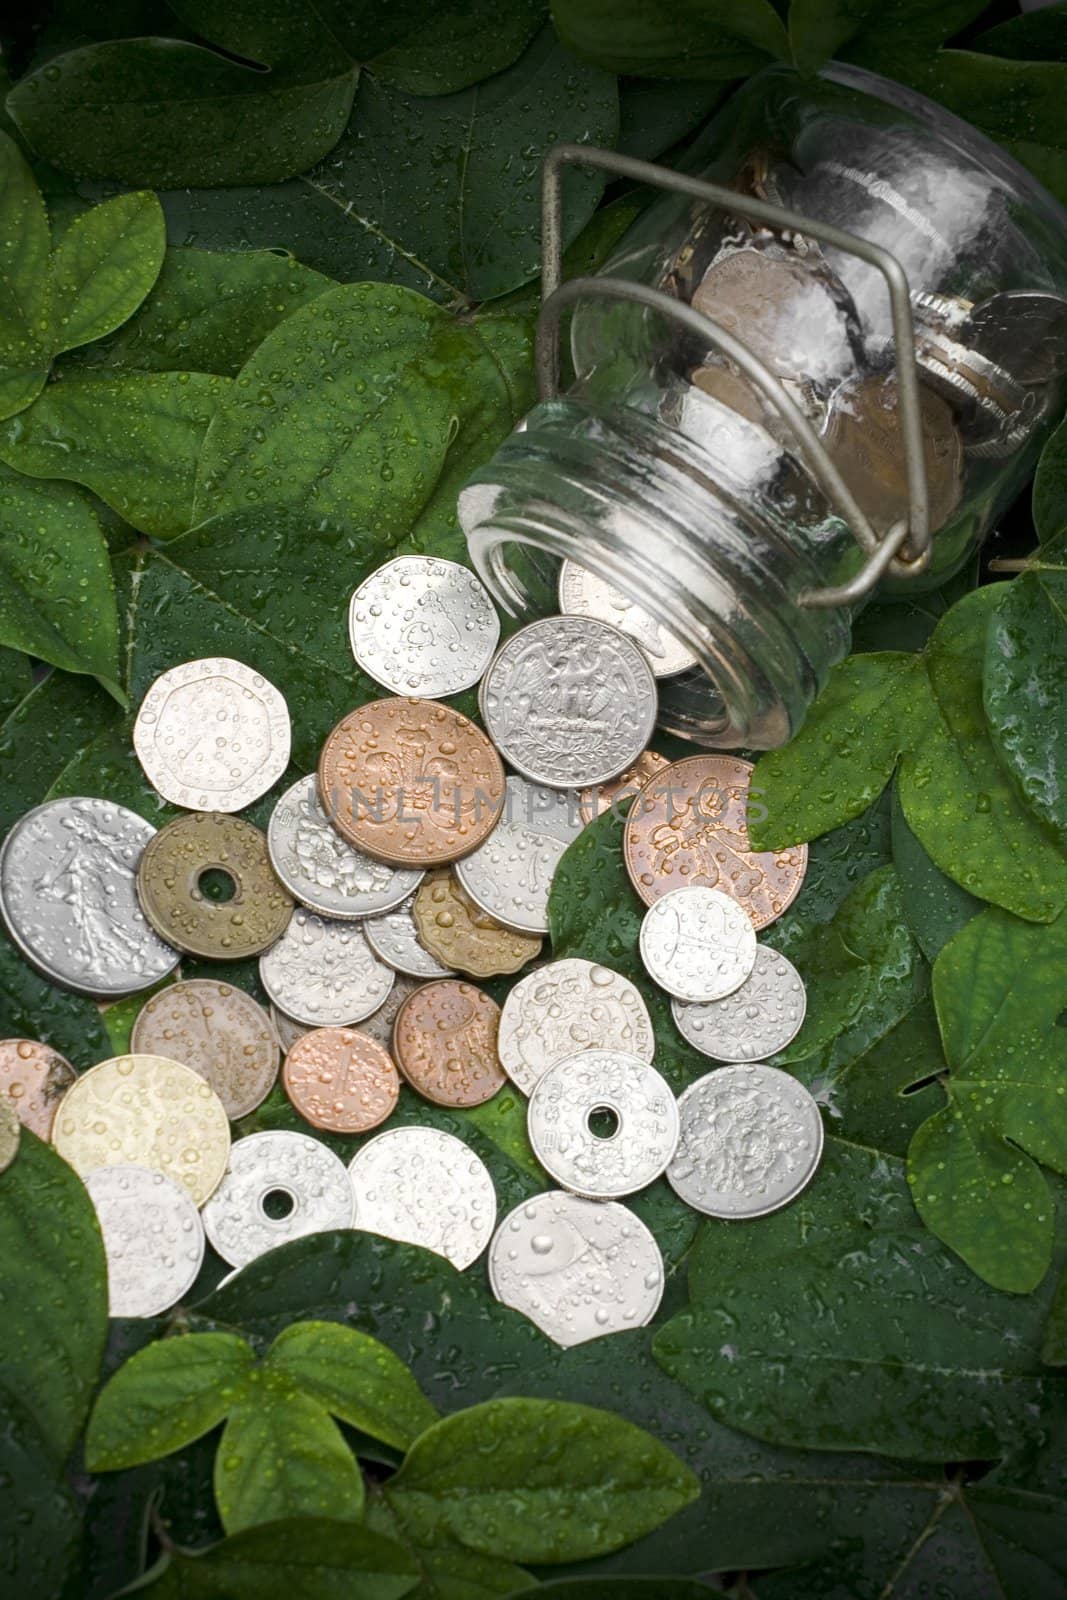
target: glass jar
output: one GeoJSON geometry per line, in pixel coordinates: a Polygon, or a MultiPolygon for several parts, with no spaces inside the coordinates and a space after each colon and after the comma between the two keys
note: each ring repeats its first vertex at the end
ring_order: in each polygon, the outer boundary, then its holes
{"type": "Polygon", "coordinates": [[[854,580],[865,562],[849,503],[898,557],[881,589],[940,584],[957,569],[1032,473],[1041,445],[1060,413],[1067,370],[1067,212],[1018,164],[978,132],[920,96],[865,71],[834,65],[813,81],[776,67],[751,80],[706,129],[686,161],[690,174],[889,250],[905,271],[932,541],[919,560],[905,538],[916,525],[901,429],[901,387],[889,288],[879,267],[796,227],[770,226],[705,199],[664,192],[636,220],[595,280],[584,280],[570,328],[574,382],[534,408],[460,496],[459,515],[476,568],[504,610],[523,621],[562,610],[592,609],[640,639],[659,674],[661,726],[705,746],[764,750],[788,741],[849,641],[851,620],[862,602],[832,592],[854,580]],[[720,339],[657,306],[606,297],[619,281],[659,292],[717,324],[720,339]],[[757,358],[815,436],[812,448],[755,378],[730,336],[757,358]],[[830,491],[817,459],[820,444],[852,501],[830,491]]]}

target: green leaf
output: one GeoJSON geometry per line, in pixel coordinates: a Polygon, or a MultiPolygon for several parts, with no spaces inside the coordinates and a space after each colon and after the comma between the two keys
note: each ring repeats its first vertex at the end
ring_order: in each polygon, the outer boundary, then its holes
{"type": "Polygon", "coordinates": [[[33,686],[33,674],[29,661],[23,653],[15,649],[1,649],[0,654],[0,719],[5,719],[20,703],[33,686]]]}
{"type": "Polygon", "coordinates": [[[0,642],[71,672],[93,675],[121,701],[118,686],[118,617],[107,547],[101,527],[88,498],[77,489],[52,482],[40,483],[0,465],[0,642]]]}
{"type": "Polygon", "coordinates": [[[916,1205],[926,1224],[990,1284],[1025,1295],[1046,1275],[1052,1256],[1054,1202],[1036,1162],[1067,1172],[1067,1116],[1062,1089],[1067,1043],[1063,1027],[1063,974],[1067,967],[1067,916],[1050,925],[1033,925],[992,907],[970,921],[943,950],[934,967],[934,994],[948,1068],[949,1105],[916,1132],[909,1152],[909,1176],[916,1205]]]}
{"type": "Polygon", "coordinates": [[[265,1360],[265,1369],[283,1371],[300,1389],[341,1420],[382,1441],[404,1449],[423,1431],[437,1421],[438,1411],[424,1397],[407,1366],[384,1344],[357,1330],[328,1322],[306,1321],[287,1328],[275,1340],[265,1360]]]}
{"type": "Polygon", "coordinates": [[[780,918],[762,932],[762,940],[790,957],[809,943],[812,929],[831,921],[845,898],[870,873],[891,863],[891,836],[889,794],[886,790],[869,809],[856,818],[818,837],[809,844],[808,863],[801,894],[780,918]]]}
{"type": "Polygon", "coordinates": [[[442,1522],[459,1543],[478,1552],[523,1561],[554,1562],[585,1558],[619,1547],[661,1523],[697,1496],[699,1488],[692,1474],[664,1445],[620,1417],[582,1405],[506,1398],[453,1414],[421,1435],[385,1489],[389,1501],[406,1521],[442,1522]]]}
{"type": "Polygon", "coordinates": [[[149,193],[122,194],[75,217],[54,251],[51,264],[51,334],[53,353],[82,345],[113,332],[135,312],[155,283],[162,265],[166,243],[164,218],[157,198],[149,193]]]}
{"type": "Polygon", "coordinates": [[[294,311],[334,286],[330,280],[300,264],[293,257],[259,249],[228,253],[197,249],[168,249],[156,284],[138,312],[112,336],[80,350],[75,358],[79,366],[134,371],[193,371],[233,377],[269,332],[294,311]]]}
{"type": "Polygon", "coordinates": [[[4,1485],[3,1574],[11,1591],[35,1597],[61,1594],[78,1557],[82,1530],[80,1512],[67,1483],[65,1471],[25,1408],[26,1397],[0,1391],[0,1478],[4,1485]]]}
{"type": "Polygon", "coordinates": [[[246,1529],[196,1554],[172,1549],[137,1592],[158,1600],[245,1600],[356,1600],[399,1600],[413,1589],[419,1570],[402,1548],[394,1542],[353,1523],[303,1516],[246,1529]]]}
{"type": "Polygon", "coordinates": [[[548,1600],[708,1600],[709,1596],[722,1595],[725,1591],[696,1579],[645,1577],[591,1577],[556,1580],[539,1586],[539,1592],[548,1600]]]}
{"type": "Polygon", "coordinates": [[[229,379],[206,373],[173,371],[102,377],[70,373],[62,383],[53,384],[28,411],[0,427],[0,460],[30,476],[77,481],[91,489],[135,528],[165,540],[191,526],[197,457],[210,421],[230,385],[229,379]]]}
{"type": "MultiPolygon", "coordinates": [[[[367,60],[372,72],[413,95],[430,96],[456,92],[506,69],[520,55],[544,22],[545,0],[514,0],[504,8],[494,0],[455,0],[430,7],[409,0],[408,4],[381,4],[375,19],[383,37],[374,39],[374,54],[367,60]]],[[[358,32],[353,43],[361,43],[358,32]]]]}
{"type": "Polygon", "coordinates": [[[453,1538],[442,1523],[418,1516],[409,1524],[394,1508],[380,1490],[369,1498],[366,1513],[367,1525],[403,1545],[418,1565],[421,1579],[413,1600],[493,1600],[541,1587],[521,1567],[493,1556],[486,1556],[466,1548],[453,1538]]]}
{"type": "Polygon", "coordinates": [[[727,94],[724,86],[702,80],[688,82],[633,78],[619,84],[620,127],[616,148],[622,153],[638,159],[653,161],[704,124],[727,94]]]}
{"type": "Polygon", "coordinates": [[[248,1392],[229,1413],[215,1459],[214,1487],[217,1506],[226,1532],[231,1535],[252,1526],[297,1516],[310,1516],[358,1522],[363,1514],[364,1490],[360,1469],[335,1423],[318,1403],[298,1390],[284,1373],[260,1369],[250,1376],[248,1392]]]}
{"type": "Polygon", "coordinates": [[[1026,804],[1067,850],[1067,719],[1062,714],[1067,698],[1067,529],[1044,544],[1027,571],[1001,590],[1001,602],[990,619],[986,642],[983,682],[985,712],[993,745],[1026,804]]]}
{"type": "Polygon", "coordinates": [[[88,1067],[109,1056],[108,1040],[98,1007],[87,998],[58,989],[37,973],[4,934],[0,941],[0,1037],[37,1039],[52,1046],[78,1066],[88,1067]]]}
{"type": "Polygon", "coordinates": [[[202,1333],[164,1339],[137,1352],[116,1372],[97,1399],[86,1436],[86,1459],[90,1470],[99,1472],[134,1466],[180,1450],[219,1424],[246,1391],[254,1360],[249,1344],[234,1334],[202,1333]]]}
{"type": "Polygon", "coordinates": [[[1045,4],[1040,10],[1032,10],[984,31],[970,42],[982,52],[1018,59],[1062,61],[1067,58],[1067,31],[1064,27],[1066,15],[1064,4],[1060,3],[1045,4]]]}
{"type": "Polygon", "coordinates": [[[575,53],[612,71],[638,76],[722,80],[744,76],[777,59],[788,59],[789,45],[785,29],[769,0],[723,0],[715,5],[679,8],[663,0],[576,0],[552,0],[552,16],[562,41],[575,53]]]}
{"type": "Polygon", "coordinates": [[[1044,1341],[1042,1347],[1042,1359],[1047,1365],[1060,1366],[1067,1366],[1067,1270],[1065,1270],[1060,1279],[1045,1328],[1044,1341]]]}
{"type": "Polygon", "coordinates": [[[350,61],[319,41],[309,41],[304,60],[294,59],[282,70],[268,74],[192,43],[161,37],[102,42],[58,56],[17,84],[8,97],[8,109],[22,134],[43,159],[80,177],[111,179],[147,187],[275,182],[308,168],[330,150],[343,130],[351,108],[356,76],[350,61]]]}
{"type": "Polygon", "coordinates": [[[902,57],[925,56],[963,28],[986,8],[986,0],[882,0],[801,0],[792,0],[788,19],[796,64],[804,70],[814,70],[831,57],[855,62],[875,71],[890,73],[902,57]]]}
{"type": "Polygon", "coordinates": [[[851,656],[833,669],[826,685],[791,744],[761,756],[752,783],[762,794],[768,816],[750,819],[749,834],[757,849],[777,849],[821,834],[866,811],[888,782],[915,716],[915,701],[922,693],[920,670],[916,657],[906,653],[886,652],[851,656]]]}
{"type": "Polygon", "coordinates": [[[904,915],[927,960],[933,961],[945,945],[982,907],[982,903],[941,871],[925,851],[906,821],[897,796],[894,791],[892,813],[892,838],[893,858],[903,891],[902,903],[904,915]]]}
{"type": "Polygon", "coordinates": [[[0,1387],[18,1398],[57,1466],[68,1456],[82,1428],[101,1363],[107,1328],[106,1263],[96,1216],[84,1185],[70,1167],[48,1146],[23,1127],[17,1159],[0,1178],[0,1303],[4,1308],[4,1337],[0,1347],[0,1387]]]}
{"type": "Polygon", "coordinates": [[[47,293],[50,232],[44,204],[30,168],[12,139],[0,131],[0,418],[9,417],[30,403],[43,386],[48,374],[50,347],[49,311],[47,293]]]}
{"type": "Polygon", "coordinates": [[[1046,443],[1039,462],[1032,489],[1032,515],[1039,540],[1044,541],[1051,539],[1067,530],[1067,420],[1059,426],[1046,443]]]}
{"type": "Polygon", "coordinates": [[[692,1308],[675,1317],[655,1337],[654,1354],[669,1373],[702,1398],[716,1420],[776,1443],[823,1450],[853,1449],[928,1461],[994,1459],[1030,1425],[1052,1394],[1036,1353],[1049,1295],[1014,1302],[980,1281],[923,1227],[912,1206],[900,1160],[829,1138],[819,1173],[792,1206],[741,1226],[708,1222],[689,1259],[692,1308]]]}

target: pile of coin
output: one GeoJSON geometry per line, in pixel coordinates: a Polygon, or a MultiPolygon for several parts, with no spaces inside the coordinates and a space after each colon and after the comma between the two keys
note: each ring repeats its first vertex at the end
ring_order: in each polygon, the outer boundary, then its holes
{"type": "Polygon", "coordinates": [[[0,852],[0,910],[15,944],[51,980],[104,1001],[154,988],[134,1022],[129,1052],[78,1074],[54,1050],[29,1039],[0,1042],[0,1162],[14,1151],[13,1112],[81,1173],[101,1221],[115,1315],[150,1316],[179,1301],[200,1272],[206,1241],[236,1271],[276,1245],[325,1229],[353,1227],[426,1247],[466,1270],[487,1250],[492,1291],[563,1345],[648,1322],[659,1303],[665,1273],[655,1237],[621,1201],[664,1175],[685,1202],[711,1217],[755,1217],[793,1198],[813,1175],[821,1150],[821,1118],[806,1089],[762,1060],[788,1044],[804,1020],[804,986],[790,963],[755,937],[794,900],[805,875],[806,849],[754,853],[747,835],[751,767],[733,757],[705,755],[670,763],[647,747],[657,716],[656,676],[687,669],[689,658],[647,618],[568,562],[560,578],[564,612],[499,639],[498,617],[477,578],[453,562],[413,556],[390,561],[358,587],[350,607],[354,659],[391,694],[350,712],[325,739],[317,770],[288,783],[263,832],[237,813],[265,794],[288,769],[291,726],[283,696],[252,668],[225,658],[192,661],[163,674],[144,697],[132,740],[148,780],[181,814],[158,830],[110,800],[51,800],[17,821],[0,852]],[[567,847],[604,808],[626,806],[625,864],[646,909],[639,948],[650,978],[668,993],[679,1033],[720,1066],[676,1096],[655,1065],[656,1039],[642,992],[623,974],[582,958],[540,961],[553,876],[567,847]],[[526,1099],[529,1143],[552,1185],[497,1223],[495,1186],[482,1161],[460,1138],[426,1125],[386,1126],[405,1086],[432,1106],[477,1108],[509,1085],[526,1099]],[[227,981],[171,979],[183,955],[226,962],[256,955],[271,1011],[227,981]],[[230,1132],[272,1092],[278,1077],[306,1131],[230,1132]],[[478,685],[484,729],[438,698],[478,685]],[[527,969],[500,1005],[474,981],[527,969]],[[319,1134],[353,1138],[347,1165],[319,1134]]]}

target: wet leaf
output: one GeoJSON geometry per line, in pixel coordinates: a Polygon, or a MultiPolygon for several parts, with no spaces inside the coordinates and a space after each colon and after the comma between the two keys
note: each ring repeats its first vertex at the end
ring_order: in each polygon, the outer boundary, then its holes
{"type": "Polygon", "coordinates": [[[691,1309],[675,1317],[655,1336],[654,1353],[665,1369],[704,1401],[715,1419],[778,1444],[826,1450],[855,1449],[922,1461],[994,1459],[1035,1428],[1040,1410],[1052,1401],[1051,1379],[1038,1360],[1041,1327],[1051,1290],[1020,1302],[987,1286],[925,1228],[912,1207],[902,1161],[831,1137],[816,1177],[796,1201],[779,1212],[741,1224],[707,1222],[689,1259],[691,1309]]]}
{"type": "Polygon", "coordinates": [[[620,112],[620,129],[616,148],[622,153],[639,159],[653,161],[702,126],[725,97],[725,90],[721,85],[700,80],[689,82],[637,78],[623,80],[619,86],[620,112]]]}
{"type": "Polygon", "coordinates": [[[1050,1310],[1046,1325],[1042,1350],[1042,1359],[1047,1365],[1058,1366],[1067,1366],[1067,1270],[1061,1276],[1050,1310]]]}
{"type": "Polygon", "coordinates": [[[892,809],[892,837],[893,861],[901,882],[903,913],[911,930],[928,961],[933,961],[947,942],[982,908],[982,903],[941,871],[930,858],[907,823],[895,791],[892,809]]]}
{"type": "Polygon", "coordinates": [[[0,1303],[4,1308],[4,1337],[0,1347],[0,1392],[7,1391],[19,1400],[57,1467],[65,1461],[82,1429],[100,1368],[107,1328],[106,1269],[103,1246],[92,1204],[80,1179],[54,1151],[23,1127],[17,1158],[0,1178],[0,1303]]]}
{"type": "Polygon", "coordinates": [[[150,193],[123,194],[92,208],[75,219],[56,246],[51,263],[51,339],[54,352],[72,349],[113,332],[136,311],[157,280],[165,252],[165,223],[158,200],[150,193]]]}
{"type": "Polygon", "coordinates": [[[6,133],[0,132],[0,194],[2,198],[0,237],[0,417],[9,417],[28,404],[44,385],[49,369],[50,343],[48,291],[49,226],[44,204],[30,168],[15,143],[6,133]]]}
{"type": "Polygon", "coordinates": [[[9,714],[16,709],[32,687],[33,677],[30,664],[23,652],[13,649],[1,649],[0,654],[0,719],[6,719],[9,714]]]}
{"type": "Polygon", "coordinates": [[[612,71],[639,76],[723,81],[747,75],[777,59],[788,59],[788,40],[785,29],[769,0],[728,0],[713,7],[682,10],[664,0],[623,0],[552,0],[553,19],[563,42],[577,54],[612,71]]]}
{"type": "Polygon", "coordinates": [[[1061,534],[1067,527],[1067,420],[1060,425],[1047,442],[1040,458],[1032,490],[1032,515],[1038,538],[1043,542],[1061,534]]]}
{"type": "Polygon", "coordinates": [[[328,1322],[302,1322],[285,1329],[274,1342],[266,1359],[266,1370],[283,1372],[334,1416],[365,1433],[403,1449],[438,1418],[437,1410],[423,1396],[406,1365],[384,1344],[354,1329],[328,1322]]]}
{"type": "Polygon", "coordinates": [[[943,950],[934,967],[934,994],[948,1067],[948,1106],[916,1131],[909,1152],[909,1176],[916,1206],[927,1225],[988,1282],[1023,1295],[1038,1287],[1052,1260],[1054,1203],[1038,1163],[1067,1172],[1067,1106],[1064,1093],[1067,1035],[1062,1025],[1064,972],[1067,968],[1067,917],[1049,925],[1031,925],[992,907],[968,923],[943,950]]]}
{"type": "Polygon", "coordinates": [[[218,1425],[246,1391],[254,1357],[249,1345],[234,1334],[204,1333],[160,1340],[137,1352],[116,1372],[97,1399],[87,1432],[86,1457],[90,1470],[98,1472],[138,1465],[179,1450],[218,1425]]]}
{"type": "MultiPolygon", "coordinates": [[[[545,0],[517,0],[503,8],[494,0],[457,0],[427,7],[411,0],[406,4],[381,3],[376,9],[377,34],[369,42],[366,37],[366,16],[359,18],[348,46],[356,56],[368,62],[371,72],[413,95],[431,96],[455,92],[509,68],[540,28],[545,18],[545,0]]],[[[343,7],[332,9],[339,14],[333,26],[346,17],[343,7]]]]}
{"type": "Polygon", "coordinates": [[[856,62],[875,71],[892,72],[893,63],[902,56],[926,55],[985,10],[985,0],[882,0],[792,0],[789,9],[789,30],[794,62],[802,71],[815,71],[831,58],[856,62]]]}
{"type": "Polygon", "coordinates": [[[556,1580],[540,1585],[539,1592],[549,1600],[706,1600],[710,1596],[724,1594],[721,1589],[696,1579],[647,1577],[591,1577],[556,1580]]]}
{"type": "Polygon", "coordinates": [[[170,1551],[138,1591],[155,1600],[215,1600],[224,1593],[228,1600],[355,1600],[399,1600],[414,1589],[419,1569],[396,1543],[351,1522],[303,1516],[258,1526],[233,1535],[197,1554],[170,1551]]]}
{"type": "Polygon", "coordinates": [[[0,644],[18,649],[71,672],[93,675],[119,700],[118,619],[107,545],[89,498],[76,488],[53,482],[39,483],[0,464],[0,644]]]}
{"type": "Polygon", "coordinates": [[[368,1499],[366,1515],[367,1525],[401,1544],[418,1564],[420,1579],[412,1600],[490,1600],[525,1592],[539,1586],[521,1567],[497,1557],[482,1555],[465,1547],[452,1537],[444,1523],[418,1516],[410,1523],[402,1517],[379,1488],[368,1499]]]}
{"type": "Polygon", "coordinates": [[[1061,844],[1067,849],[1067,722],[1062,713],[1067,697],[1067,533],[1067,529],[1044,543],[1027,571],[1004,588],[1000,604],[991,617],[986,642],[983,683],[985,711],[992,740],[1000,759],[1013,778],[1025,803],[1061,844]]]}
{"type": "Polygon", "coordinates": [[[399,1473],[386,1484],[385,1496],[406,1523],[442,1523],[459,1543],[482,1554],[522,1561],[552,1562],[584,1558],[616,1548],[663,1522],[700,1493],[696,1479],[669,1450],[650,1435],[611,1413],[563,1402],[503,1398],[449,1416],[421,1435],[410,1449],[399,1473]]]}
{"type": "Polygon", "coordinates": [[[81,1535],[81,1515],[68,1486],[62,1462],[42,1435],[26,1408],[26,1396],[0,1389],[0,1480],[4,1485],[4,1530],[2,1572],[12,1591],[35,1597],[60,1594],[76,1563],[81,1535]]]}

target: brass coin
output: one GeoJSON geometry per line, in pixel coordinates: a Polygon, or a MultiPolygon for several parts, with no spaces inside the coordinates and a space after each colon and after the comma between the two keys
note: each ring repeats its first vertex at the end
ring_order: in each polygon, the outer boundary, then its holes
{"type": "Polygon", "coordinates": [[[52,1136],[55,1149],[83,1177],[98,1167],[118,1165],[138,1166],[161,1172],[187,1189],[198,1206],[204,1204],[222,1180],[230,1153],[230,1127],[223,1105],[209,1084],[189,1067],[161,1056],[129,1054],[105,1060],[78,1078],[58,1109],[52,1136]]]}
{"type": "Polygon", "coordinates": [[[8,1101],[20,1122],[43,1140],[50,1139],[56,1110],[77,1075],[74,1068],[62,1055],[41,1042],[25,1039],[0,1040],[0,1098],[8,1101]]]}
{"type": "Polygon", "coordinates": [[[230,985],[210,980],[192,980],[176,983],[150,998],[133,1023],[130,1043],[133,1054],[157,1054],[181,1062],[201,1075],[217,1093],[231,1121],[247,1115],[265,1099],[276,1080],[280,1049],[270,1017],[250,995],[230,985]]]}
{"type": "Polygon", "coordinates": [[[0,1095],[0,1173],[4,1172],[12,1163],[18,1153],[22,1124],[11,1103],[6,1097],[0,1095]]]}
{"type": "MultiPolygon", "coordinates": [[[[898,410],[896,379],[891,377],[865,377],[840,388],[833,398],[824,433],[824,446],[876,532],[883,533],[908,514],[909,496],[898,410]]],[[[921,387],[920,396],[931,527],[935,533],[950,517],[961,499],[963,480],[963,446],[949,404],[928,388],[921,387]]]]}
{"type": "Polygon", "coordinates": [[[143,853],[137,876],[138,894],[147,919],[161,936],[186,953],[210,959],[234,960],[258,954],[274,943],[287,928],[295,904],[273,871],[264,834],[248,822],[228,814],[200,812],[181,816],[156,833],[143,853]],[[228,901],[209,899],[200,887],[202,878],[213,870],[230,877],[235,891],[228,901]]]}
{"type": "Polygon", "coordinates": [[[747,821],[752,764],[727,754],[688,757],[667,767],[650,781],[630,809],[624,831],[624,858],[633,886],[647,906],[673,890],[693,886],[718,889],[738,902],[748,913],[757,932],[781,916],[798,894],[807,868],[808,851],[805,843],[778,851],[756,852],[749,845],[747,821]]]}
{"type": "Polygon", "coordinates": [[[306,1034],[291,1047],[283,1067],[283,1084],[295,1109],[313,1126],[338,1133],[363,1133],[379,1125],[393,1112],[399,1095],[400,1083],[398,1072],[387,1050],[363,1032],[348,1028],[318,1028],[306,1034]]]}
{"type": "Polygon", "coordinates": [[[582,790],[579,799],[579,810],[582,820],[587,824],[613,807],[617,807],[640,792],[650,779],[670,765],[669,759],[652,750],[645,750],[633,765],[618,777],[596,787],[582,790]]]}
{"type": "Polygon", "coordinates": [[[794,256],[757,248],[741,248],[724,253],[710,265],[693,294],[691,305],[738,339],[780,378],[811,381],[818,385],[835,384],[855,367],[849,325],[854,316],[841,286],[827,271],[794,256]]]}
{"type": "Polygon", "coordinates": [[[490,1099],[507,1081],[497,1050],[500,1009],[490,997],[473,985],[457,980],[441,980],[421,986],[401,1007],[394,1026],[394,1057],[401,1072],[414,1089],[435,1104],[458,1107],[478,1106],[490,1099]]]}
{"type": "Polygon", "coordinates": [[[399,866],[440,866],[471,852],[484,841],[497,822],[504,799],[504,771],[499,755],[485,734],[463,715],[435,701],[393,698],[374,702],[348,714],[331,732],[322,749],[318,771],[319,796],[329,819],[346,840],[372,857],[399,866]]]}
{"type": "Polygon", "coordinates": [[[412,911],[420,942],[445,966],[479,978],[516,972],[539,954],[543,942],[540,938],[513,932],[505,928],[477,907],[450,871],[429,874],[416,893],[412,911]]]}

